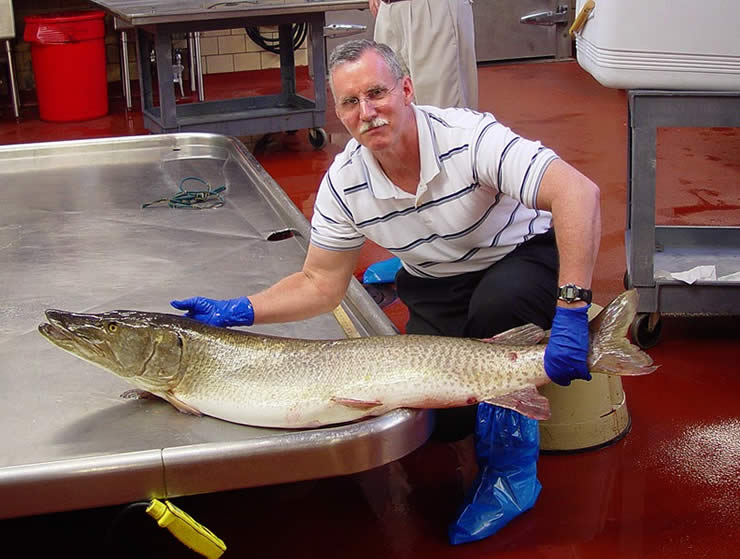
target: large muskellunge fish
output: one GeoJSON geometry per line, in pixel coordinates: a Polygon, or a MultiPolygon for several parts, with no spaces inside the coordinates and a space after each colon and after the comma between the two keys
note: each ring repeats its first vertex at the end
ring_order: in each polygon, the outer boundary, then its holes
{"type": "MultiPolygon", "coordinates": [[[[168,401],[180,411],[197,415],[205,414],[233,422],[263,427],[305,428],[346,422],[400,408],[442,408],[468,405],[483,401],[513,409],[538,420],[549,417],[549,403],[535,388],[550,381],[544,371],[544,331],[533,324],[517,328],[486,340],[418,335],[376,336],[337,340],[308,340],[265,336],[232,329],[211,327],[178,315],[131,311],[117,311],[98,314],[79,314],[49,309],[39,331],[52,343],[78,357],[113,372],[138,388],[168,401]]],[[[654,371],[650,357],[627,341],[625,334],[636,312],[637,292],[628,291],[615,298],[591,323],[589,366],[591,373],[639,375],[654,371]]]]}

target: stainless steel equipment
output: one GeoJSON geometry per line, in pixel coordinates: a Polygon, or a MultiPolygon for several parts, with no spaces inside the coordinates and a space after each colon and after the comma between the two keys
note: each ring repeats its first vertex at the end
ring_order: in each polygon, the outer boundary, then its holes
{"type": "MultiPolygon", "coordinates": [[[[0,180],[4,200],[0,207],[0,502],[0,518],[118,504],[155,497],[164,498],[344,474],[373,468],[401,457],[422,444],[431,432],[431,415],[424,411],[401,410],[344,426],[302,431],[251,428],[207,417],[184,416],[164,402],[123,400],[117,396],[130,387],[127,383],[50,345],[36,330],[48,307],[90,312],[126,308],[170,313],[169,299],[197,294],[220,297],[258,290],[301,267],[307,245],[310,224],[240,142],[224,136],[190,133],[6,146],[0,146],[0,180]],[[142,209],[142,204],[177,194],[181,179],[197,176],[215,187],[226,185],[224,207],[196,210],[157,207],[142,209]],[[294,236],[273,233],[292,231],[294,236]]],[[[342,306],[359,334],[395,334],[395,328],[354,279],[342,306]]],[[[254,327],[254,331],[307,338],[342,338],[344,331],[335,315],[326,314],[304,322],[254,327]]]]}
{"type": "Polygon", "coordinates": [[[326,45],[326,54],[329,55],[336,46],[351,39],[373,39],[375,18],[367,7],[367,2],[363,9],[333,11],[326,14],[326,25],[325,29],[326,45]],[[354,29],[353,33],[349,34],[350,29],[354,29]],[[348,33],[342,33],[343,28],[348,33]]]}
{"type": "MultiPolygon", "coordinates": [[[[123,94],[127,110],[133,109],[129,67],[128,38],[128,32],[133,30],[133,26],[114,16],[114,29],[119,32],[120,63],[123,94]]],[[[199,33],[188,33],[187,38],[189,61],[189,79],[192,92],[197,92],[199,102],[204,100],[202,68],[200,53],[200,40],[199,33]]],[[[173,79],[177,82],[177,73],[173,68],[173,79]]],[[[181,82],[179,82],[181,94],[184,95],[181,82]]]]}
{"type": "Polygon", "coordinates": [[[292,24],[307,23],[310,27],[312,75],[326,76],[324,32],[325,14],[330,11],[367,7],[367,1],[351,0],[255,0],[231,2],[209,2],[165,0],[150,2],[126,0],[103,0],[94,2],[115,16],[136,28],[143,117],[145,126],[155,132],[202,131],[240,136],[309,128],[311,143],[318,148],[326,144],[326,135],[321,127],[325,124],[326,84],[323,79],[315,79],[314,99],[309,99],[296,93],[295,64],[292,43],[292,24]],[[241,27],[255,27],[263,25],[276,25],[279,29],[281,81],[281,94],[241,99],[232,99],[177,105],[174,97],[171,40],[172,34],[241,27]],[[159,105],[155,107],[150,57],[141,55],[150,51],[155,50],[159,105]]]}
{"type": "Polygon", "coordinates": [[[13,107],[14,115],[16,119],[20,117],[20,105],[12,51],[11,41],[15,36],[15,28],[13,7],[12,0],[0,0],[0,40],[4,41],[7,58],[9,81],[8,87],[13,107]]]}

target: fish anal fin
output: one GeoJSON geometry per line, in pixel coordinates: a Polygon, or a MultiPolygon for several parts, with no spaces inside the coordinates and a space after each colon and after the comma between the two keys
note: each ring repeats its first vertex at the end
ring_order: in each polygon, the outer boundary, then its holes
{"type": "Polygon", "coordinates": [[[518,345],[525,346],[538,344],[545,336],[545,331],[539,326],[530,323],[522,326],[516,327],[495,335],[491,338],[481,339],[481,341],[488,343],[506,345],[518,345]]]}
{"type": "Polygon", "coordinates": [[[332,397],[331,400],[333,402],[347,407],[359,409],[371,409],[382,405],[383,403],[379,401],[372,401],[349,398],[332,397]]]}
{"type": "Polygon", "coordinates": [[[180,412],[189,415],[193,415],[199,417],[203,415],[199,410],[181,401],[177,397],[170,393],[165,392],[157,395],[164,399],[172,405],[180,412]]]}
{"type": "Polygon", "coordinates": [[[527,387],[505,394],[490,398],[486,398],[484,402],[497,406],[513,410],[533,419],[542,420],[550,419],[550,410],[549,401],[539,393],[534,385],[528,385],[527,387]]]}

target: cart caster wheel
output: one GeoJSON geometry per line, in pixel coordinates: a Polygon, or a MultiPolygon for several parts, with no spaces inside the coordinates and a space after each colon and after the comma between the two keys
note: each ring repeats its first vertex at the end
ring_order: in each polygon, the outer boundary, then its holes
{"type": "Polygon", "coordinates": [[[323,128],[314,128],[309,130],[308,137],[311,144],[315,149],[321,149],[326,146],[328,140],[328,136],[326,132],[323,128]]]}
{"type": "Polygon", "coordinates": [[[658,342],[662,329],[662,322],[658,313],[651,314],[645,313],[637,315],[631,326],[630,331],[633,340],[641,349],[648,349],[654,347],[658,342]]]}

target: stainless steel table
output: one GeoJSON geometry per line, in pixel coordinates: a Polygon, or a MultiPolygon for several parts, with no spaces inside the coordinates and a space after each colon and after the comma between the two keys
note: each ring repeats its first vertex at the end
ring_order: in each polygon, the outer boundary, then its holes
{"type": "Polygon", "coordinates": [[[326,97],[326,67],[324,33],[325,15],[327,11],[366,8],[368,0],[248,0],[227,2],[179,0],[139,1],[125,0],[99,0],[94,2],[116,17],[135,27],[137,32],[137,49],[144,125],[153,132],[205,131],[240,136],[309,128],[312,145],[322,147],[326,142],[326,134],[321,128],[325,123],[326,97]],[[247,98],[210,101],[176,105],[173,81],[171,34],[265,25],[277,25],[279,33],[281,79],[281,94],[247,98]],[[292,24],[308,23],[314,86],[314,100],[296,93],[295,63],[292,45],[292,24]],[[151,64],[149,54],[153,46],[155,54],[159,105],[155,107],[151,64]]]}
{"type": "MultiPolygon", "coordinates": [[[[119,395],[130,387],[126,382],[49,344],[36,330],[47,308],[97,312],[115,309],[136,309],[170,313],[169,300],[197,294],[222,298],[259,290],[302,266],[309,230],[307,220],[238,140],[219,135],[190,133],[7,146],[0,147],[0,173],[3,202],[0,206],[0,518],[117,504],[156,497],[164,498],[352,473],[388,463],[414,450],[428,438],[431,428],[430,412],[401,410],[348,425],[312,430],[279,430],[245,427],[212,418],[185,416],[164,402],[119,399],[119,395]],[[215,187],[225,185],[225,206],[211,209],[174,209],[164,205],[142,209],[142,204],[175,194],[182,179],[196,176],[215,187]]],[[[360,334],[394,335],[394,327],[355,280],[342,306],[360,334]]],[[[342,338],[346,334],[332,313],[301,322],[252,328],[265,333],[312,338],[342,338]]]]}
{"type": "Polygon", "coordinates": [[[625,238],[627,267],[625,278],[625,287],[635,287],[640,295],[638,314],[632,329],[633,338],[643,347],[650,347],[657,342],[660,332],[659,313],[740,315],[740,281],[698,281],[690,285],[674,279],[659,277],[658,270],[676,272],[702,265],[716,266],[718,277],[740,271],[740,227],[680,226],[655,226],[656,154],[657,129],[661,127],[740,127],[740,92],[632,90],[628,93],[629,124],[628,139],[628,189],[626,234],[625,238]]]}

